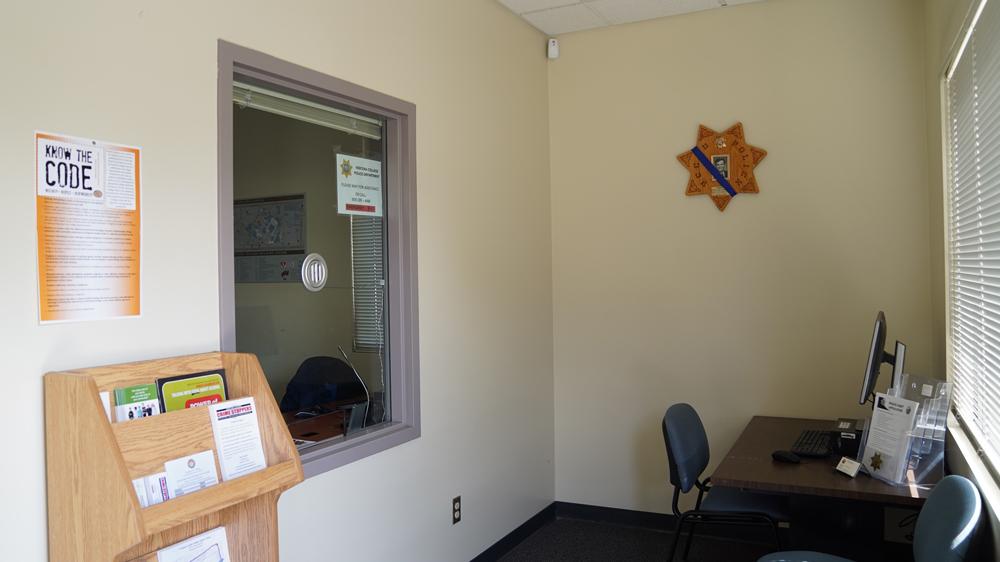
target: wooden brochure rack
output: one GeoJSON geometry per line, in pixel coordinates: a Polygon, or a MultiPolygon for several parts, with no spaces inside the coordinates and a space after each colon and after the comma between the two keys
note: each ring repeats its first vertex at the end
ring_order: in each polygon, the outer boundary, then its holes
{"type": "Polygon", "coordinates": [[[150,361],[51,373],[44,376],[47,463],[49,554],[52,562],[156,561],[156,550],[219,526],[225,526],[232,562],[266,562],[278,560],[276,502],[281,492],[304,480],[301,462],[256,358],[251,354],[211,353],[150,361]],[[142,509],[130,481],[162,470],[164,462],[212,448],[219,461],[207,408],[187,409],[121,423],[109,423],[99,393],[133,385],[151,383],[161,377],[219,369],[225,368],[230,398],[254,396],[267,465],[266,469],[142,509]]]}

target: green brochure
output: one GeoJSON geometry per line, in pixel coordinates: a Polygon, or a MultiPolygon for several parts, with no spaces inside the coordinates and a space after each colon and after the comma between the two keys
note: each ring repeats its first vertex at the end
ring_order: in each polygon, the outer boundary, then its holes
{"type": "Polygon", "coordinates": [[[168,412],[218,403],[227,400],[227,388],[224,370],[220,370],[158,379],[157,384],[160,391],[160,397],[164,412],[168,412]]]}

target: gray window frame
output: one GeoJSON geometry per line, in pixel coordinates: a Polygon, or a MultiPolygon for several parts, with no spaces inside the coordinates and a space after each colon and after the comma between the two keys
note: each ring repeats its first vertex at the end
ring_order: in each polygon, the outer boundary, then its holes
{"type": "Polygon", "coordinates": [[[337,439],[307,449],[300,454],[306,477],[317,475],[420,437],[416,193],[416,108],[414,104],[220,39],[218,46],[218,170],[220,341],[223,351],[235,351],[235,292],[233,252],[233,147],[232,88],[235,74],[300,97],[366,112],[384,119],[386,174],[386,241],[387,309],[386,342],[391,396],[391,422],[353,434],[349,439],[337,439]]]}

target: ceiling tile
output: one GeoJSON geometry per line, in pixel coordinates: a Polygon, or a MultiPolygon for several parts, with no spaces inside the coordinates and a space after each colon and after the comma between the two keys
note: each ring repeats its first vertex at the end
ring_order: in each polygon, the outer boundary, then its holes
{"type": "Polygon", "coordinates": [[[524,13],[537,11],[574,4],[579,0],[498,0],[515,13],[519,15],[524,13]]]}
{"type": "Polygon", "coordinates": [[[720,8],[724,5],[732,6],[763,0],[498,0],[504,5],[536,27],[549,35],[555,35],[610,25],[622,24],[699,11],[720,8]]]}
{"type": "Polygon", "coordinates": [[[628,23],[720,7],[718,0],[592,0],[587,3],[612,24],[628,23]]]}
{"type": "Polygon", "coordinates": [[[583,4],[576,4],[572,5],[524,14],[523,17],[536,27],[549,35],[554,35],[604,26],[608,24],[593,11],[583,4]]]}

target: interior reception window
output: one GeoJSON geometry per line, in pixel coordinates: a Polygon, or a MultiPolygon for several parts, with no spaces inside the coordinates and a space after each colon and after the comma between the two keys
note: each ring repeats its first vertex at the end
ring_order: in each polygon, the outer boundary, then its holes
{"type": "Polygon", "coordinates": [[[283,418],[303,460],[307,475],[321,472],[419,436],[414,190],[412,117],[416,110],[411,104],[241,48],[228,46],[219,53],[245,57],[251,64],[233,60],[232,79],[221,87],[227,88],[226,119],[220,121],[220,138],[231,143],[231,165],[225,160],[220,199],[228,208],[221,215],[220,251],[231,260],[231,284],[226,282],[227,272],[220,267],[224,349],[254,354],[259,360],[283,418]],[[271,67],[265,73],[253,64],[271,67]]]}

